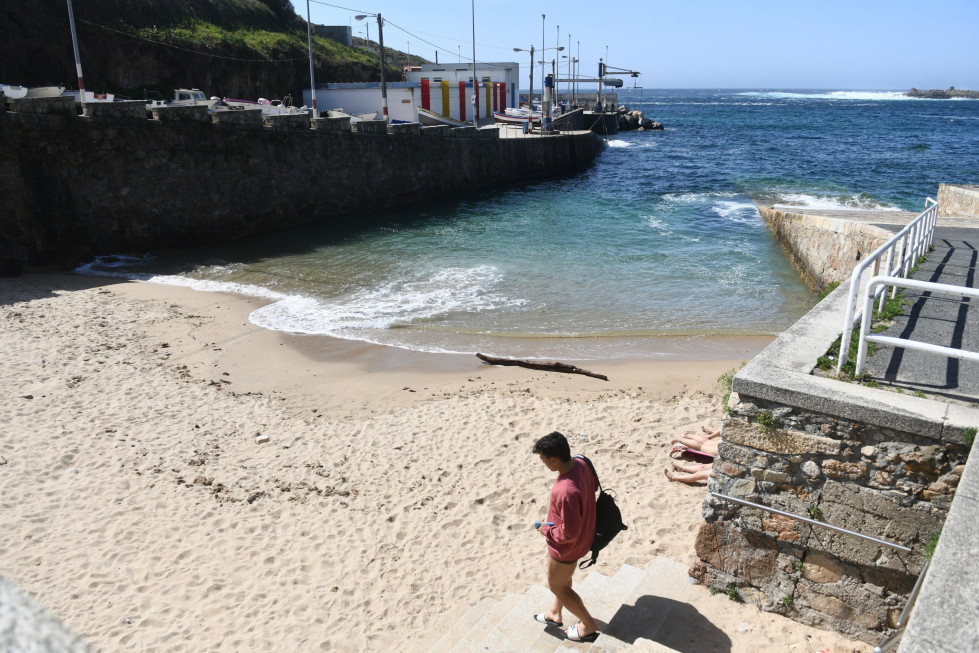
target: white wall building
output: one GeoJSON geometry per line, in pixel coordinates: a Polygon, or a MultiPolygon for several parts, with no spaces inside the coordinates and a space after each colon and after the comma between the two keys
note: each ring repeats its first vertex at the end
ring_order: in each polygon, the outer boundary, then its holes
{"type": "MultiPolygon", "coordinates": [[[[321,112],[329,110],[341,109],[347,113],[360,113],[377,112],[377,119],[382,119],[382,100],[380,83],[361,83],[339,84],[316,84],[317,110],[321,112]]],[[[386,82],[388,103],[389,119],[410,122],[418,122],[419,86],[418,82],[386,82]]],[[[307,107],[311,106],[311,95],[309,89],[303,89],[303,102],[307,107]]]]}
{"type": "MultiPolygon", "coordinates": [[[[464,121],[472,119],[473,105],[473,67],[471,63],[458,63],[430,64],[421,64],[421,70],[407,73],[408,82],[417,82],[419,89],[419,106],[440,114],[464,121]]],[[[479,78],[478,109],[480,118],[492,117],[493,111],[502,111],[507,107],[516,107],[518,102],[519,65],[515,62],[477,63],[476,74],[479,78]]]]}

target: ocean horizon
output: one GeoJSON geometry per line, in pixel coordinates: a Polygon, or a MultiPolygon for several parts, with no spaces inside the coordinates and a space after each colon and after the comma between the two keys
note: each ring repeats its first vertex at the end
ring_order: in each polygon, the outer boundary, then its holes
{"type": "Polygon", "coordinates": [[[619,89],[618,101],[664,124],[664,131],[619,133],[590,168],[576,175],[426,202],[369,215],[371,227],[343,232],[313,225],[221,245],[102,257],[77,269],[80,273],[123,277],[261,297],[269,301],[249,317],[254,324],[270,329],[351,339],[424,351],[577,359],[663,356],[685,346],[695,350],[711,337],[777,335],[809,310],[816,302],[758,214],[758,203],[824,209],[921,211],[940,183],[971,183],[979,176],[979,101],[908,98],[902,91],[619,89]]]}

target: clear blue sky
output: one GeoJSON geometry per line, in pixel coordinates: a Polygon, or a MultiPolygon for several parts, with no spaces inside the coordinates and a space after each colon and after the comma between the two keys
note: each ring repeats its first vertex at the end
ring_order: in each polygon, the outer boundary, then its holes
{"type": "MultiPolygon", "coordinates": [[[[475,0],[476,61],[516,61],[521,65],[522,86],[526,88],[529,53],[513,53],[513,48],[541,47],[542,31],[548,48],[554,48],[559,26],[561,43],[567,50],[569,33],[573,56],[581,49],[582,74],[594,75],[607,47],[609,65],[643,72],[638,84],[648,88],[776,88],[853,90],[864,89],[955,88],[979,90],[979,0],[935,0],[931,2],[864,0],[808,2],[793,0],[690,0],[652,3],[539,0],[532,2],[475,0]]],[[[310,1],[311,23],[352,26],[354,36],[366,37],[365,22],[352,18],[359,13],[381,13],[385,20],[384,45],[434,60],[437,45],[442,63],[472,59],[473,26],[470,2],[462,0],[330,0],[326,2],[310,1]]],[[[306,0],[291,0],[299,15],[306,17],[306,0]]],[[[377,23],[371,18],[370,39],[377,41],[377,23]]]]}

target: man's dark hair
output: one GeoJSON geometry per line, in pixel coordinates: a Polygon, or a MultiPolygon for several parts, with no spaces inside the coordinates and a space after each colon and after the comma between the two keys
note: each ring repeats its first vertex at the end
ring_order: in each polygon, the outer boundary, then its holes
{"type": "Polygon", "coordinates": [[[564,435],[559,432],[554,431],[536,441],[533,446],[532,453],[538,454],[542,454],[549,457],[555,457],[564,462],[571,460],[570,448],[567,440],[564,435]]]}

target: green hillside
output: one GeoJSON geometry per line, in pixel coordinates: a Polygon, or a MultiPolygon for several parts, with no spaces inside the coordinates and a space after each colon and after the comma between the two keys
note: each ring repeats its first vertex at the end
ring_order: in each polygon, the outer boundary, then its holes
{"type": "MultiPolygon", "coordinates": [[[[155,90],[168,97],[176,87],[198,87],[208,95],[255,99],[259,97],[278,98],[290,93],[298,99],[309,83],[306,21],[295,13],[289,0],[75,0],[73,4],[86,89],[141,98],[143,89],[155,90]]],[[[34,0],[0,3],[0,82],[32,86],[63,83],[69,89],[77,86],[66,2],[62,0],[34,0]]],[[[316,82],[364,82],[380,80],[380,66],[376,50],[348,46],[317,36],[313,40],[316,82]]],[[[407,56],[386,47],[386,78],[392,81],[402,79],[400,68],[407,56]]],[[[416,64],[425,60],[412,56],[411,61],[416,64]]]]}

